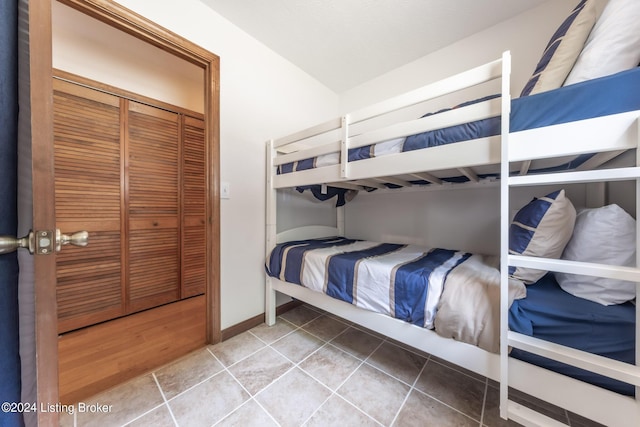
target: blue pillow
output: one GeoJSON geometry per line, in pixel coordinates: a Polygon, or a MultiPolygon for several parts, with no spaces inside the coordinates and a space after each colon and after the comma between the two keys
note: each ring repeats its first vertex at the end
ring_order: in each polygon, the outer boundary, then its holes
{"type": "Polygon", "coordinates": [[[521,96],[525,96],[561,87],[572,69],[596,21],[597,14],[594,0],[582,0],[554,33],[545,50],[531,78],[522,91],[521,96]]]}
{"type": "MultiPolygon", "coordinates": [[[[564,190],[558,190],[543,197],[534,199],[518,211],[510,225],[509,234],[509,253],[538,257],[558,259],[561,255],[572,235],[576,217],[576,212],[570,200],[566,198],[564,190]]],[[[509,276],[528,284],[533,284],[548,272],[546,271],[520,267],[509,267],[509,276]]]]}

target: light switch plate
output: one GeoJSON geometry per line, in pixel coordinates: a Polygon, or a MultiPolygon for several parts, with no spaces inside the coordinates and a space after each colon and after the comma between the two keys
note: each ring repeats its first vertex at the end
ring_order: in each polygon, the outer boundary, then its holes
{"type": "Polygon", "coordinates": [[[221,182],[221,188],[220,195],[221,199],[229,199],[230,197],[230,183],[228,182],[221,182]]]}

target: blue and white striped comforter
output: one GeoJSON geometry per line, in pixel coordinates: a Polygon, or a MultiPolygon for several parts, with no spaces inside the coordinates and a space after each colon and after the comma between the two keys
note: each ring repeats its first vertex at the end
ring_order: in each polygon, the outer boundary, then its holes
{"type": "MultiPolygon", "coordinates": [[[[498,351],[499,291],[500,277],[496,261],[492,258],[449,249],[429,249],[422,246],[381,243],[336,237],[330,238],[288,242],[277,245],[271,253],[266,266],[268,274],[283,281],[298,284],[365,309],[388,315],[430,329],[435,328],[440,335],[473,344],[494,352],[498,351]]],[[[510,299],[525,297],[524,285],[514,284],[510,299]]]]}
{"type": "Polygon", "coordinates": [[[280,245],[271,253],[268,270],[271,275],[285,281],[295,283],[366,309],[386,314],[428,328],[432,328],[437,307],[448,273],[471,256],[467,253],[442,249],[427,250],[415,245],[388,244],[339,238],[334,239],[293,242],[280,245]]]}

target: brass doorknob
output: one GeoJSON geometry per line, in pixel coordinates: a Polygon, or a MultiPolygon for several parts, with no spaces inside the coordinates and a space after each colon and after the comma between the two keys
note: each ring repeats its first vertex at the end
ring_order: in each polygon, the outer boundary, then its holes
{"type": "Polygon", "coordinates": [[[0,254],[5,254],[13,252],[19,248],[27,248],[32,255],[34,252],[34,235],[33,231],[30,231],[29,234],[21,238],[19,238],[12,236],[0,236],[0,254]]]}
{"type": "Polygon", "coordinates": [[[60,230],[56,228],[56,252],[60,252],[61,246],[70,244],[75,246],[79,246],[83,247],[88,245],[89,233],[86,231],[82,231],[76,232],[70,235],[62,234],[60,230]]]}
{"type": "Polygon", "coordinates": [[[80,231],[70,235],[62,234],[59,229],[56,229],[55,238],[55,242],[52,238],[54,232],[48,231],[40,231],[36,232],[30,231],[29,234],[21,238],[17,238],[12,236],[0,236],[0,255],[10,253],[20,248],[26,248],[32,254],[36,253],[44,255],[51,254],[54,248],[58,253],[63,245],[88,246],[89,233],[86,231],[80,231]]]}

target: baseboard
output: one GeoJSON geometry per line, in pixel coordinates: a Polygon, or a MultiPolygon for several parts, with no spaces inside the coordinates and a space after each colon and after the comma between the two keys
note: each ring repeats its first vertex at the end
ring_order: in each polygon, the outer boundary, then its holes
{"type": "MultiPolygon", "coordinates": [[[[248,330],[265,322],[265,314],[263,313],[232,326],[221,331],[222,341],[225,341],[248,330]]],[[[290,310],[303,304],[301,301],[294,300],[281,305],[276,308],[276,313],[278,316],[290,310]]]]}

